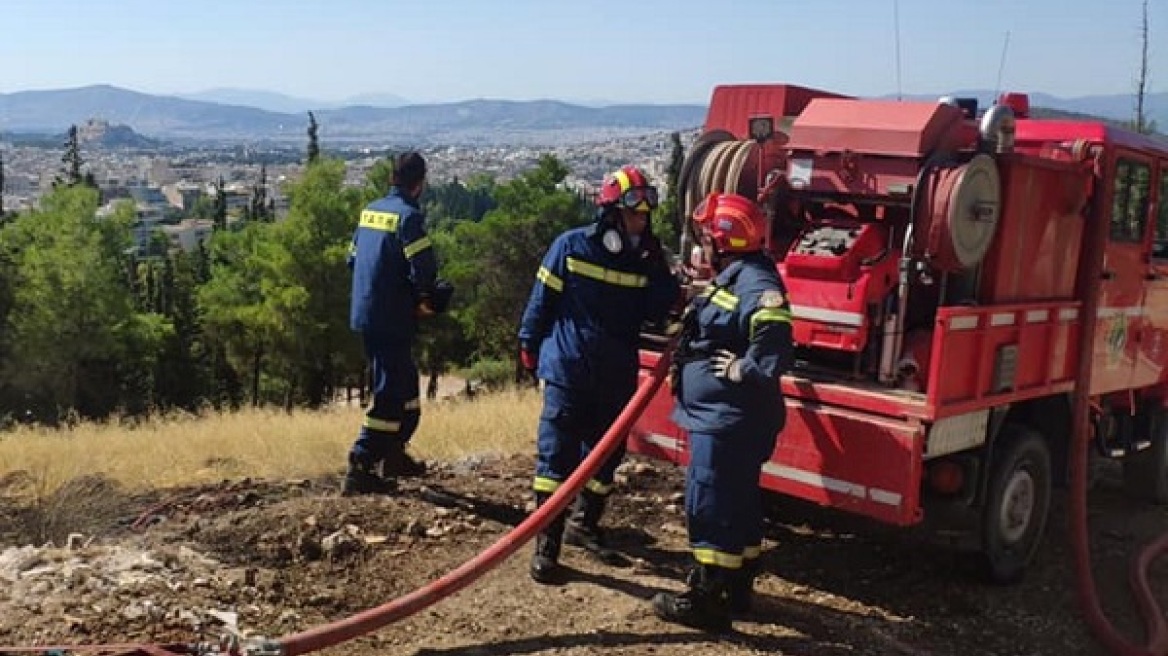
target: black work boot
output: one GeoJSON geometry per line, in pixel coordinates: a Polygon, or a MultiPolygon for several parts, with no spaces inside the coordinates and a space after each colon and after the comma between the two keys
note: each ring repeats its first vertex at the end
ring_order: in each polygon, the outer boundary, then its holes
{"type": "Polygon", "coordinates": [[[753,605],[754,589],[754,582],[757,577],[759,566],[758,559],[754,558],[744,561],[743,567],[738,570],[730,570],[728,582],[729,608],[732,614],[739,615],[745,615],[750,613],[753,605]]]}
{"type": "MultiPolygon", "coordinates": [[[[532,579],[543,584],[557,584],[562,582],[563,571],[558,562],[563,538],[565,517],[562,511],[550,522],[536,538],[535,551],[530,566],[529,572],[532,579]]],[[[535,492],[536,508],[545,504],[551,494],[535,492]]]]}
{"type": "Polygon", "coordinates": [[[727,576],[729,570],[707,565],[700,565],[686,578],[689,589],[682,593],[659,593],[651,600],[655,614],[663,620],[715,633],[723,633],[732,630],[732,622],[730,613],[727,576]]]}
{"type": "MultiPolygon", "coordinates": [[[[529,569],[529,573],[532,579],[540,584],[551,585],[563,583],[563,569],[558,562],[562,539],[560,535],[547,532],[551,527],[537,536],[535,550],[529,569]]],[[[562,532],[562,523],[555,528],[562,532]]]]}
{"type": "Polygon", "coordinates": [[[394,481],[386,479],[379,475],[373,466],[350,459],[350,464],[342,485],[342,496],[351,496],[373,494],[393,494],[397,488],[394,481]]]}
{"type": "Polygon", "coordinates": [[[569,545],[581,547],[605,564],[618,566],[627,562],[620,554],[607,546],[604,533],[598,524],[605,508],[607,497],[585,489],[580,492],[575,501],[565,527],[564,540],[569,545]]]}
{"type": "Polygon", "coordinates": [[[397,478],[414,478],[424,476],[428,470],[424,461],[416,460],[406,453],[404,444],[395,442],[381,462],[383,476],[397,478]]]}

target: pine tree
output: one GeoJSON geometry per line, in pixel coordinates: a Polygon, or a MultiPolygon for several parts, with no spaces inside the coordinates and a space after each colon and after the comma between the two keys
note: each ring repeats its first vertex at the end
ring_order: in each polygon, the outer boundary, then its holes
{"type": "Polygon", "coordinates": [[[248,214],[252,220],[264,222],[270,222],[273,218],[269,213],[269,205],[267,201],[267,180],[266,165],[261,165],[259,179],[252,189],[252,194],[249,206],[248,214]]]}
{"type": "Polygon", "coordinates": [[[215,199],[214,203],[213,228],[214,231],[221,231],[226,229],[227,225],[227,202],[224,178],[220,176],[215,185],[215,199]]]}
{"type": "Polygon", "coordinates": [[[683,217],[680,216],[681,210],[681,196],[679,186],[680,174],[684,160],[684,149],[681,142],[680,133],[674,131],[670,137],[672,148],[669,162],[666,172],[667,192],[661,206],[661,215],[666,223],[665,228],[659,236],[667,246],[672,246],[681,234],[683,217]]]}
{"type": "Polygon", "coordinates": [[[318,124],[312,111],[308,111],[309,125],[307,132],[309,139],[307,153],[307,162],[309,165],[313,164],[319,159],[320,151],[318,137],[318,124]]]}
{"type": "Polygon", "coordinates": [[[1144,0],[1142,4],[1141,35],[1141,61],[1136,85],[1135,112],[1133,127],[1136,131],[1147,134],[1154,133],[1156,129],[1155,122],[1148,119],[1146,114],[1145,105],[1148,75],[1148,57],[1149,35],[1148,1],[1144,0]]]}
{"type": "Polygon", "coordinates": [[[76,125],[71,125],[68,131],[64,145],[65,150],[62,156],[62,168],[60,174],[55,181],[54,185],[76,186],[84,181],[82,173],[83,160],[81,156],[78,137],[78,131],[76,125]]]}

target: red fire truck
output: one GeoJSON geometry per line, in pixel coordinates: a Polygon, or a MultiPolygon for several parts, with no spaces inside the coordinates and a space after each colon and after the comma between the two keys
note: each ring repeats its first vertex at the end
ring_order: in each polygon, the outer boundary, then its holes
{"type": "MultiPolygon", "coordinates": [[[[684,218],[708,191],[734,191],[760,200],[771,223],[767,245],[790,292],[797,356],[775,399],[788,407],[788,422],[760,479],[763,488],[903,527],[928,521],[979,555],[992,579],[1011,582],[1020,576],[1040,545],[1054,489],[1066,482],[1073,391],[1087,384],[1092,399],[1091,434],[1100,456],[1122,459],[1129,490],[1156,503],[1168,499],[1168,142],[1098,122],[1033,117],[1026,94],[1007,93],[980,110],[975,99],[942,98],[932,103],[861,99],[793,85],[729,85],[715,88],[704,128],[687,153],[678,188],[684,218]],[[1094,344],[1081,344],[1082,327],[1094,319],[1094,344]],[[1078,380],[1084,357],[1092,358],[1089,380],[1078,380]]],[[[686,435],[671,422],[672,398],[664,385],[630,433],[629,450],[682,464],[687,461],[686,435]]],[[[661,355],[656,341],[647,340],[640,359],[646,372],[661,355]]],[[[693,245],[688,224],[681,254],[693,245]]],[[[691,293],[707,282],[698,274],[690,286],[691,293]]]]}

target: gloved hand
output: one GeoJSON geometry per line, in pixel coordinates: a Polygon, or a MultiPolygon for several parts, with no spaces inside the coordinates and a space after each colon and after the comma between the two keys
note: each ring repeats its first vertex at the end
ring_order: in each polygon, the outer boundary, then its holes
{"type": "Polygon", "coordinates": [[[741,382],[742,378],[741,369],[741,359],[732,352],[725,349],[719,349],[709,360],[711,368],[715,376],[736,383],[741,382]]]}
{"type": "Polygon", "coordinates": [[[437,313],[443,313],[447,311],[454,293],[454,287],[450,282],[443,279],[437,279],[433,292],[429,299],[428,303],[432,310],[437,313]]]}
{"type": "Polygon", "coordinates": [[[521,365],[527,373],[533,376],[535,375],[538,364],[538,357],[535,353],[528,349],[521,347],[519,355],[521,365]]]}

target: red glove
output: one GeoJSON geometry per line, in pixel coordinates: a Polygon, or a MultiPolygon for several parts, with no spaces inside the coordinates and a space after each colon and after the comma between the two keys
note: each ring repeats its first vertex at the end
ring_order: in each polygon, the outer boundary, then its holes
{"type": "Polygon", "coordinates": [[[537,369],[538,359],[536,355],[527,349],[520,349],[520,361],[523,368],[529,372],[533,372],[537,369]]]}

